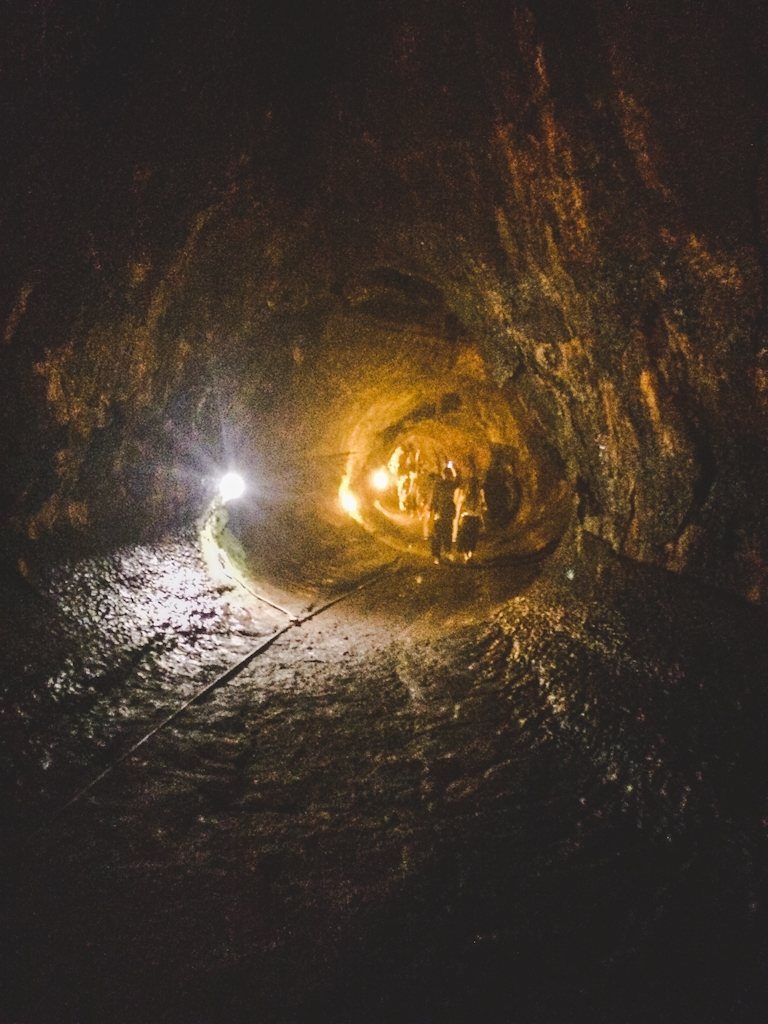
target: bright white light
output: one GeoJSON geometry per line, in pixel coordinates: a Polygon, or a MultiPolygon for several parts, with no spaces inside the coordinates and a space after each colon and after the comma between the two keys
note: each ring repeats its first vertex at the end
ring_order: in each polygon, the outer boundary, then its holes
{"type": "Polygon", "coordinates": [[[219,489],[221,497],[224,502],[240,497],[245,492],[245,483],[242,477],[234,472],[226,473],[219,483],[219,489]]]}
{"type": "Polygon", "coordinates": [[[390,483],[390,478],[386,468],[381,468],[374,473],[372,478],[373,486],[380,491],[386,490],[390,483]]]}

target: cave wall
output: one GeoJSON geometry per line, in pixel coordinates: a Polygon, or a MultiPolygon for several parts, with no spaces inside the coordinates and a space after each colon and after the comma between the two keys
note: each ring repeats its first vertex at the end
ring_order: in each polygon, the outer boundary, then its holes
{"type": "Polygon", "coordinates": [[[455,323],[478,341],[492,377],[529,410],[562,458],[578,500],[579,523],[625,555],[692,575],[760,602],[768,584],[766,445],[768,350],[765,345],[766,249],[765,79],[766,19],[761,3],[622,4],[557,2],[377,4],[364,19],[354,5],[325,4],[304,27],[265,25],[247,4],[213,18],[213,6],[159,18],[121,59],[132,75],[102,89],[108,16],[94,0],[102,21],[77,20],[73,4],[49,24],[45,60],[31,27],[8,70],[16,97],[9,129],[20,152],[5,200],[2,245],[10,274],[4,289],[4,501],[19,543],[33,546],[63,532],[87,534],[122,515],[129,532],[170,523],[200,499],[200,476],[235,452],[256,446],[266,423],[281,419],[296,372],[321,353],[324,325],[353,299],[356,278],[386,267],[432,285],[455,323]],[[73,23],[91,46],[67,50],[73,23]],[[270,64],[268,40],[287,46],[270,64]],[[23,113],[39,112],[37,129],[23,113]]]}
{"type": "MultiPolygon", "coordinates": [[[[743,10],[742,22],[711,7],[681,8],[675,15],[649,4],[632,11],[550,5],[545,11],[475,9],[464,34],[435,33],[434,21],[410,27],[391,59],[392,72],[369,102],[373,124],[403,110],[405,94],[419,99],[409,123],[381,127],[378,191],[360,202],[376,211],[378,195],[399,197],[403,210],[398,241],[409,267],[439,282],[459,316],[481,337],[500,381],[511,377],[537,410],[568,462],[580,500],[580,522],[625,555],[695,574],[758,599],[764,577],[764,346],[764,112],[757,102],[760,35],[743,10]],[[485,102],[457,116],[457,80],[473,83],[485,102]],[[450,120],[453,130],[436,139],[430,127],[450,120]]],[[[381,231],[387,259],[395,262],[393,233],[381,231]]]]}

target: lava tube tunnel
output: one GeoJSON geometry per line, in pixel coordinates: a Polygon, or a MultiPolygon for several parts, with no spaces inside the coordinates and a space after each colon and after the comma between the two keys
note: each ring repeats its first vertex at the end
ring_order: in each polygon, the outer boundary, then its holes
{"type": "MultiPolygon", "coordinates": [[[[229,504],[226,527],[218,521],[216,539],[247,575],[284,585],[343,584],[384,559],[391,561],[398,553],[419,562],[430,557],[430,505],[436,481],[448,467],[458,494],[470,479],[477,486],[480,527],[477,556],[480,565],[529,560],[553,550],[574,512],[574,497],[555,438],[548,437],[510,380],[503,388],[493,380],[478,343],[466,332],[447,336],[437,310],[431,324],[408,319],[407,305],[398,294],[399,323],[388,322],[379,287],[377,311],[342,309],[329,318],[309,360],[295,367],[285,405],[276,424],[261,420],[252,437],[239,443],[276,453],[264,479],[242,500],[229,504]]],[[[428,285],[399,275],[411,289],[428,285]]]]}
{"type": "Polygon", "coordinates": [[[339,0],[114,4],[101,0],[5,4],[0,100],[3,165],[0,223],[0,1024],[754,1024],[765,1017],[768,953],[768,627],[768,17],[760,0],[605,4],[602,0],[339,0]]]}

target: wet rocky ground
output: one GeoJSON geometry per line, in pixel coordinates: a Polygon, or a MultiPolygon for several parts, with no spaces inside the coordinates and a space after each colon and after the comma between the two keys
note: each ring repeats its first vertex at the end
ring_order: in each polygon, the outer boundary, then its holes
{"type": "Polygon", "coordinates": [[[40,591],[8,591],[3,621],[2,766],[3,813],[1,1022],[24,1024],[213,1024],[218,1021],[419,1023],[752,1022],[761,1018],[768,993],[766,654],[764,612],[685,580],[615,559],[595,541],[566,545],[544,562],[470,567],[401,562],[368,586],[281,636],[242,673],[181,715],[57,817],[68,801],[165,716],[288,621],[280,612],[211,583],[191,537],[57,566],[37,583],[40,591]]]}

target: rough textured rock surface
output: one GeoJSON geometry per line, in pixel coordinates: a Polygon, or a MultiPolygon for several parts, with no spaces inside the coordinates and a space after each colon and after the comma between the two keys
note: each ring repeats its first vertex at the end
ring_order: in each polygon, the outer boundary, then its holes
{"type": "Polygon", "coordinates": [[[253,448],[263,419],[276,415],[301,361],[310,361],[331,312],[352,306],[411,329],[427,320],[449,333],[470,332],[490,369],[538,419],[580,496],[580,521],[620,553],[704,578],[759,602],[765,583],[765,80],[766,32],[763,5],[621,5],[551,3],[471,4],[376,5],[366,15],[340,4],[320,5],[292,27],[238,4],[219,15],[206,3],[182,12],[104,12],[92,19],[81,4],[52,12],[42,35],[33,15],[17,14],[18,42],[4,73],[13,96],[3,113],[16,155],[4,201],[4,400],[5,502],[20,535],[35,543],[65,527],[77,534],[126,517],[129,532],[165,523],[187,509],[193,495],[180,471],[222,458],[221,444],[253,448]]]}
{"type": "Polygon", "coordinates": [[[618,1024],[755,1024],[768,993],[768,886],[765,603],[768,584],[768,153],[768,17],[762,0],[632,0],[305,0],[106,4],[106,0],[9,1],[0,46],[0,267],[0,850],[0,1020],[21,1024],[343,1024],[618,1024]],[[482,536],[474,563],[432,565],[421,522],[375,492],[372,476],[404,442],[429,454],[433,471],[453,452],[513,482],[505,517],[482,536]],[[118,763],[135,742],[293,616],[266,654],[118,763]],[[234,467],[248,479],[247,501],[224,508],[212,498],[219,474],[234,467]],[[371,584],[301,625],[295,619],[363,582],[371,584]]]}
{"type": "Polygon", "coordinates": [[[63,566],[47,582],[47,593],[57,610],[56,644],[26,648],[24,684],[3,693],[2,731],[5,844],[2,851],[2,1008],[7,1019],[53,1022],[307,1021],[475,1021],[678,1021],[751,1023],[764,1005],[766,938],[766,655],[760,612],[735,599],[615,557],[599,541],[526,567],[405,566],[282,637],[233,682],[186,712],[57,818],[52,816],[132,743],[273,628],[277,615],[264,605],[245,608],[211,586],[193,543],[177,540],[63,566]]]}

